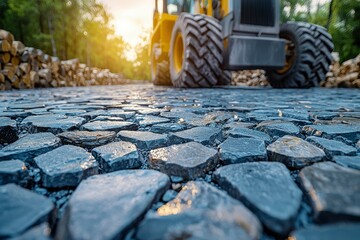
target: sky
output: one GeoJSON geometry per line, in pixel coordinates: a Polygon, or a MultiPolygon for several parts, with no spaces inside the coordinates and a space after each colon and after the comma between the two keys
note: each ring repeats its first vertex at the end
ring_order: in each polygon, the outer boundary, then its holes
{"type": "Polygon", "coordinates": [[[127,42],[133,46],[140,42],[140,38],[139,37],[144,30],[151,30],[152,26],[152,19],[154,4],[154,0],[99,0],[99,2],[102,2],[113,17],[112,23],[115,28],[116,34],[121,35],[124,39],[127,42]]]}

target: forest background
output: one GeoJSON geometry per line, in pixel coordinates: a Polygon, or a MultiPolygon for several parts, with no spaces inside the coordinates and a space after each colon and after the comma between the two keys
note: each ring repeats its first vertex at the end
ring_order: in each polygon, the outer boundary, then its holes
{"type": "MultiPolygon", "coordinates": [[[[117,35],[112,21],[113,17],[108,9],[98,0],[0,0],[0,29],[4,29],[14,34],[16,40],[22,41],[25,45],[41,49],[47,54],[58,57],[62,60],[76,58],[90,66],[108,69],[113,72],[123,74],[125,78],[146,80],[150,79],[150,59],[148,55],[149,47],[150,28],[138,33],[140,39],[139,43],[134,46],[125,41],[123,36],[117,35]],[[133,53],[133,57],[129,57],[129,52],[133,53]]],[[[318,24],[327,28],[332,35],[335,46],[335,51],[339,52],[341,62],[360,54],[360,0],[281,0],[281,22],[292,21],[303,21],[318,24]]]]}

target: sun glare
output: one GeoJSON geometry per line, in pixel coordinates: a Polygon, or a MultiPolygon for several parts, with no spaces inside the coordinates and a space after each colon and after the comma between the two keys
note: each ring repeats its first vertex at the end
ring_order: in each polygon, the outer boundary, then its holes
{"type": "MultiPolygon", "coordinates": [[[[152,25],[152,21],[153,7],[154,2],[147,0],[138,0],[134,1],[124,0],[98,0],[105,5],[107,9],[113,16],[112,23],[115,29],[116,34],[122,36],[124,40],[128,43],[134,48],[137,44],[141,42],[140,36],[150,32],[152,25]]],[[[135,56],[135,52],[132,50],[127,53],[128,58],[133,59],[135,56]]]]}

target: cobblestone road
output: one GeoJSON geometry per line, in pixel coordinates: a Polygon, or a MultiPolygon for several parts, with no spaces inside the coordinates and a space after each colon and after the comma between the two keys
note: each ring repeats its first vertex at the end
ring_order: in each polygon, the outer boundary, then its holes
{"type": "Polygon", "coordinates": [[[360,239],[360,91],[347,89],[278,90],[274,89],[227,88],[182,90],[171,88],[157,88],[147,84],[139,85],[0,92],[0,238],[35,239],[226,239],[283,239],[291,236],[297,239],[360,239]]]}

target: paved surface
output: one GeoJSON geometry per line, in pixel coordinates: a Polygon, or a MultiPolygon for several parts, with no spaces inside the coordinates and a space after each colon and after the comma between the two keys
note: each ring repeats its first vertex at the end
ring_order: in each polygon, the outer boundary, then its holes
{"type": "Polygon", "coordinates": [[[0,238],[37,239],[272,239],[282,239],[292,236],[296,239],[360,239],[360,91],[348,89],[283,90],[252,88],[228,88],[183,90],[142,85],[71,88],[0,92],[0,238]]]}

